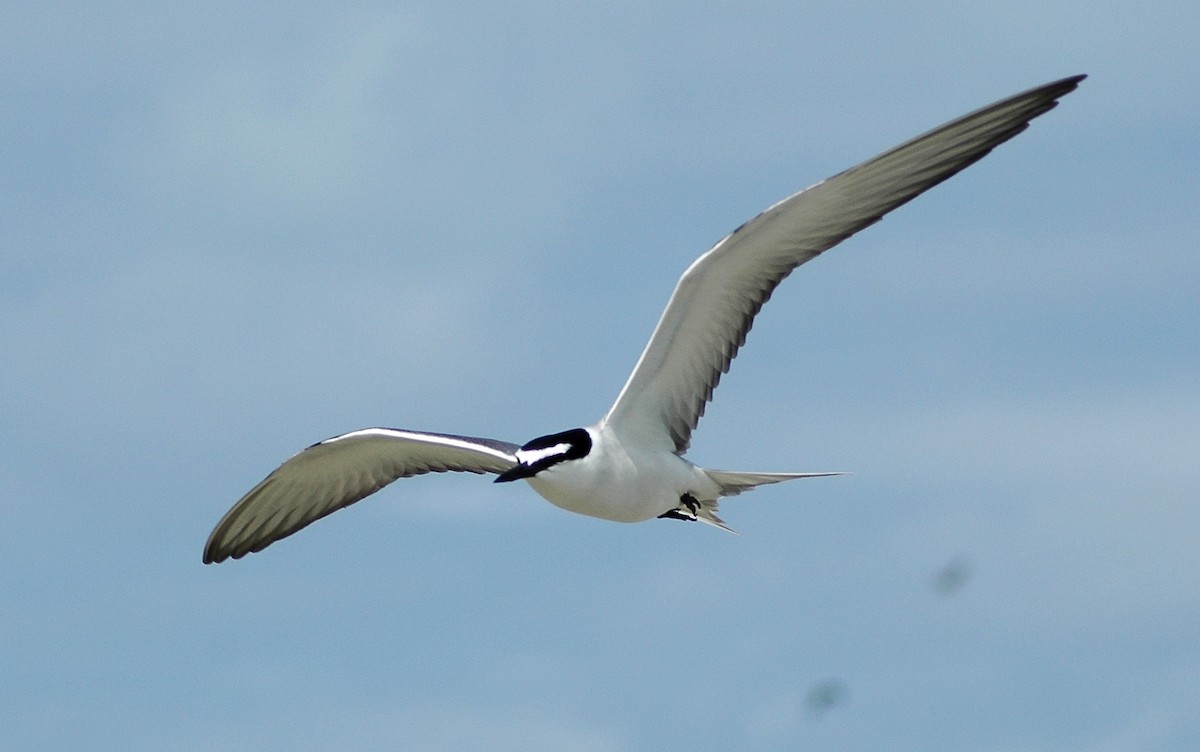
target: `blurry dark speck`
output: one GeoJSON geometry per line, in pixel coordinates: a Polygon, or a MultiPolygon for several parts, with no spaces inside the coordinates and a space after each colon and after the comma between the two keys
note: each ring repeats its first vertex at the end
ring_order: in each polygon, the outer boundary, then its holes
{"type": "Polygon", "coordinates": [[[848,698],[848,690],[844,682],[837,679],[826,679],[817,683],[809,692],[805,698],[804,703],[810,717],[817,720],[830,710],[846,702],[848,698]]]}
{"type": "Polygon", "coordinates": [[[965,556],[956,556],[934,574],[932,581],[932,586],[935,593],[943,597],[951,597],[955,595],[966,585],[972,574],[972,567],[970,561],[965,556]]]}

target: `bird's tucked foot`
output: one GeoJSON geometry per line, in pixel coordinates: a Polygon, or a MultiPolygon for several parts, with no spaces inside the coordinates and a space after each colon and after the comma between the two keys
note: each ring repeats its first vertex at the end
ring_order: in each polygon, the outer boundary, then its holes
{"type": "Polygon", "coordinates": [[[659,515],[659,518],[666,518],[683,520],[688,521],[698,521],[698,515],[701,505],[699,501],[689,493],[685,493],[680,498],[680,506],[676,508],[659,515]]]}

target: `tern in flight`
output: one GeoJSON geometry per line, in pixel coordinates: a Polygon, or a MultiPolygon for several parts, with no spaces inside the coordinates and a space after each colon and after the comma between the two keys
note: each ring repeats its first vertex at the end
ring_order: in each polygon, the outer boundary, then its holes
{"type": "Polygon", "coordinates": [[[1025,129],[1032,119],[1049,111],[1085,77],[1080,74],[1015,95],[954,120],[780,201],[724,237],[685,270],[630,376],[606,415],[593,425],[538,437],[522,445],[492,439],[390,428],[365,428],[321,441],[291,457],[239,500],[218,523],[204,547],[203,562],[214,563],[256,552],[322,518],[373,493],[397,479],[432,472],[459,471],[497,474],[496,483],[523,479],[552,504],[583,515],[629,523],[664,517],[703,522],[728,530],[716,512],[720,500],[764,484],[837,473],[771,473],[712,470],[690,463],[683,455],[717,383],[741,347],[757,313],[781,281],[796,268],[978,160],[1025,129]]]}

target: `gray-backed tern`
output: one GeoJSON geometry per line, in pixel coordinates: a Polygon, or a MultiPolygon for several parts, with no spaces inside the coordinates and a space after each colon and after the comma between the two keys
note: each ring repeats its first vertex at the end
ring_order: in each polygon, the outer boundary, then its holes
{"type": "Polygon", "coordinates": [[[724,237],[685,270],[635,367],[608,413],[593,425],[535,438],[522,446],[492,439],[387,428],[366,428],[321,441],[291,457],[236,503],[214,528],[203,552],[205,564],[254,553],[400,478],[431,472],[459,471],[497,474],[496,483],[524,479],[544,498],[563,509],[608,520],[634,522],[663,517],[699,521],[727,529],[716,513],[719,500],[764,484],[837,473],[766,473],[707,470],[682,457],[717,383],[741,347],[757,313],[781,281],[796,268],[978,160],[1025,129],[1032,119],[1050,110],[1084,78],[1081,74],[1032,89],[965,115],[780,201],[724,237]]]}

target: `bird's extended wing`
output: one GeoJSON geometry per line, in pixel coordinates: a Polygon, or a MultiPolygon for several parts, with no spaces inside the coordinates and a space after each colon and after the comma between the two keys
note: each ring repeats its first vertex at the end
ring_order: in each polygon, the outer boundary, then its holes
{"type": "Polygon", "coordinates": [[[371,494],[395,480],[424,473],[454,471],[500,473],[514,466],[517,445],[497,440],[384,428],[372,428],[356,431],[322,441],[291,457],[237,502],[214,528],[204,549],[203,562],[212,564],[258,551],[316,521],[371,494]]]}
{"type": "Polygon", "coordinates": [[[1075,89],[1084,76],[1073,76],[1010,97],[941,126],[779,202],[729,234],[686,269],[628,381],[604,420],[614,431],[647,445],[672,446],[675,452],[683,452],[722,374],[727,371],[757,314],[779,283],[795,268],[876,221],[884,215],[987,155],[993,148],[1023,131],[1032,119],[1055,107],[1058,99],[1075,89]]]}

